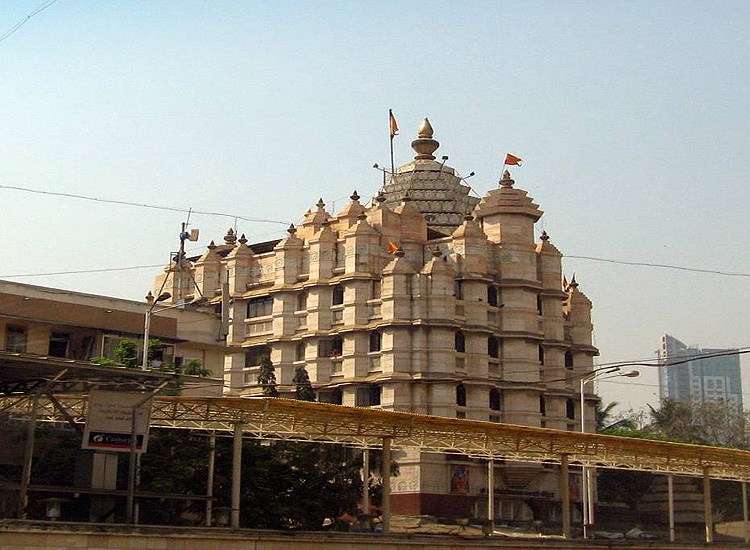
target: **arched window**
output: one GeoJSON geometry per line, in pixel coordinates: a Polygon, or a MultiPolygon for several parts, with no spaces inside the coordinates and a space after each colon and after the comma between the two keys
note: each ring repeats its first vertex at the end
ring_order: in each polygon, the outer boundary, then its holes
{"type": "Polygon", "coordinates": [[[463,407],[466,406],[466,389],[463,384],[459,384],[456,388],[456,404],[463,407]]]}
{"type": "Polygon", "coordinates": [[[575,401],[572,399],[568,399],[566,402],[566,415],[568,419],[573,420],[575,419],[575,401]]]}
{"type": "Polygon", "coordinates": [[[305,360],[305,345],[303,342],[299,342],[296,346],[295,351],[295,361],[301,361],[305,360]]]}
{"type": "Polygon", "coordinates": [[[381,351],[382,337],[381,332],[376,330],[371,332],[370,331],[369,340],[369,352],[377,352],[381,351]]]}
{"type": "Polygon", "coordinates": [[[499,358],[499,342],[497,338],[493,336],[489,337],[487,342],[488,352],[489,357],[494,358],[499,358]]]}
{"type": "Polygon", "coordinates": [[[544,348],[541,344],[538,347],[538,359],[540,364],[544,366],[545,361],[545,357],[544,348]]]}
{"type": "Polygon", "coordinates": [[[499,390],[492,388],[489,393],[489,409],[497,411],[501,410],[501,396],[499,390]]]}
{"type": "Polygon", "coordinates": [[[466,346],[465,343],[465,335],[460,331],[456,331],[454,338],[454,345],[455,351],[461,353],[465,353],[466,346]]]}
{"type": "Polygon", "coordinates": [[[544,396],[540,396],[539,399],[539,410],[542,416],[546,416],[546,402],[544,396]]]}
{"type": "Polygon", "coordinates": [[[569,369],[573,369],[574,365],[574,360],[572,351],[568,350],[565,353],[564,358],[564,362],[565,368],[569,369]]]}
{"type": "Polygon", "coordinates": [[[340,284],[338,284],[333,287],[332,292],[332,305],[339,305],[343,304],[344,300],[344,287],[340,284]]]}
{"type": "Polygon", "coordinates": [[[463,281],[459,280],[455,280],[454,294],[456,299],[459,300],[463,300],[463,281]]]}
{"type": "Polygon", "coordinates": [[[497,288],[493,285],[489,285],[487,291],[487,302],[489,306],[497,307],[498,303],[498,295],[497,288]]]}
{"type": "Polygon", "coordinates": [[[537,295],[536,302],[537,300],[537,311],[538,315],[542,315],[543,313],[542,299],[540,295],[537,295]]]}

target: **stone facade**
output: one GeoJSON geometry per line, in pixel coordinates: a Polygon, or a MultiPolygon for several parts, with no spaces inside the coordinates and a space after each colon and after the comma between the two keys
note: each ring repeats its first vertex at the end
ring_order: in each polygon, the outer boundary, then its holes
{"type": "MultiPolygon", "coordinates": [[[[341,212],[330,214],[322,200],[281,240],[254,245],[230,231],[220,246],[212,242],[204,254],[177,271],[172,265],[166,269],[167,289],[174,288],[179,273],[184,287],[220,302],[223,291],[231,298],[227,343],[237,351],[228,355],[224,373],[227,393],[244,397],[262,393],[257,381],[259,360],[265,353],[272,358],[281,395],[292,396],[295,369],[305,367],[321,401],[426,414],[570,430],[580,430],[578,377],[593,368],[591,303],[574,282],[562,284],[561,254],[545,233],[535,240],[534,229],[543,212],[505,171],[498,187],[479,200],[468,197],[468,189],[451,168],[435,161],[431,126],[425,121],[413,146],[417,154],[414,160],[400,169],[369,206],[361,203],[356,191],[341,212]]],[[[486,466],[466,457],[451,457],[407,452],[398,457],[401,474],[394,481],[393,512],[436,513],[450,509],[465,515],[486,489],[486,466]]],[[[498,517],[525,518],[533,513],[527,499],[545,500],[551,509],[559,491],[556,470],[536,465],[505,464],[497,467],[498,517]]],[[[588,395],[586,417],[593,432],[595,395],[588,395]]]]}

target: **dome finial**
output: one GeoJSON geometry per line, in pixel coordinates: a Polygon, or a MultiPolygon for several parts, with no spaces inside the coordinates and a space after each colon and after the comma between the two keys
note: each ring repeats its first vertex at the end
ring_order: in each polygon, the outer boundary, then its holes
{"type": "Polygon", "coordinates": [[[430,139],[433,137],[434,131],[428,118],[425,118],[420,125],[418,132],[418,138],[426,138],[430,139]]]}
{"type": "Polygon", "coordinates": [[[510,172],[507,170],[505,170],[502,175],[502,177],[499,183],[501,187],[506,188],[512,188],[515,182],[512,178],[510,172]]]}
{"type": "Polygon", "coordinates": [[[437,140],[432,139],[434,131],[428,119],[426,117],[421,124],[418,131],[418,138],[412,142],[411,146],[417,154],[415,157],[416,160],[433,160],[436,158],[433,154],[440,144],[437,140]]]}

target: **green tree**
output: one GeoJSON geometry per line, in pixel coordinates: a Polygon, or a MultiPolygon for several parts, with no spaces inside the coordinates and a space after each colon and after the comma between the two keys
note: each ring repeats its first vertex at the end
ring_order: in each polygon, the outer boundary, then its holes
{"type": "Polygon", "coordinates": [[[304,367],[297,367],[295,370],[295,375],[292,382],[296,385],[295,392],[295,396],[296,400],[313,401],[317,399],[307,372],[304,367]]]}
{"type": "MultiPolygon", "coordinates": [[[[208,438],[185,430],[157,429],[152,428],[149,435],[148,452],[142,455],[141,464],[141,477],[140,490],[147,492],[186,495],[205,495],[207,475],[207,458],[209,450],[208,438]]],[[[192,502],[182,499],[160,499],[150,498],[141,500],[141,515],[148,523],[171,525],[187,523],[184,518],[187,512],[201,514],[204,510],[204,502],[196,500],[192,502]]]]}
{"type": "MultiPolygon", "coordinates": [[[[340,517],[344,512],[355,512],[362,490],[362,483],[360,474],[361,462],[359,453],[340,445],[328,444],[285,442],[276,442],[270,445],[264,441],[246,441],[243,445],[242,471],[241,526],[256,528],[321,530],[324,519],[340,517]]],[[[231,440],[222,439],[217,442],[217,464],[215,487],[220,506],[228,506],[231,483],[231,440]]]]}
{"type": "Polygon", "coordinates": [[[663,400],[662,404],[658,409],[648,404],[651,418],[651,422],[647,430],[654,432],[674,441],[689,442],[699,443],[698,431],[693,421],[693,409],[689,404],[669,398],[663,400]]]}
{"type": "Polygon", "coordinates": [[[619,405],[619,402],[611,402],[604,407],[601,402],[597,402],[595,406],[595,415],[597,427],[597,432],[602,433],[607,433],[613,429],[619,429],[636,430],[638,426],[636,419],[631,415],[625,415],[618,418],[613,416],[613,409],[619,405]]]}
{"type": "Polygon", "coordinates": [[[119,343],[115,351],[115,355],[119,363],[129,368],[134,368],[139,366],[138,348],[138,344],[135,340],[127,339],[122,339],[119,343]]]}
{"type": "Polygon", "coordinates": [[[258,382],[262,387],[263,395],[267,397],[279,397],[279,393],[276,387],[276,382],[275,371],[270,359],[266,354],[260,360],[260,369],[258,377],[258,382]]]}
{"type": "Polygon", "coordinates": [[[212,372],[208,369],[204,368],[200,359],[194,358],[192,359],[188,359],[183,365],[181,369],[181,374],[189,375],[191,376],[208,377],[212,375],[212,372]]]}

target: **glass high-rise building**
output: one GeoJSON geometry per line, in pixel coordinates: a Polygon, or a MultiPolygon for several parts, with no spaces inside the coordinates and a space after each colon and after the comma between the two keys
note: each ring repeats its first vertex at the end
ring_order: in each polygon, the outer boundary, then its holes
{"type": "Polygon", "coordinates": [[[715,349],[691,347],[670,335],[663,335],[659,353],[661,367],[659,380],[661,400],[669,398],[698,405],[709,402],[727,402],[742,410],[742,392],[739,356],[733,349],[715,349]],[[673,363],[694,357],[696,358],[685,362],[673,363]]]}

